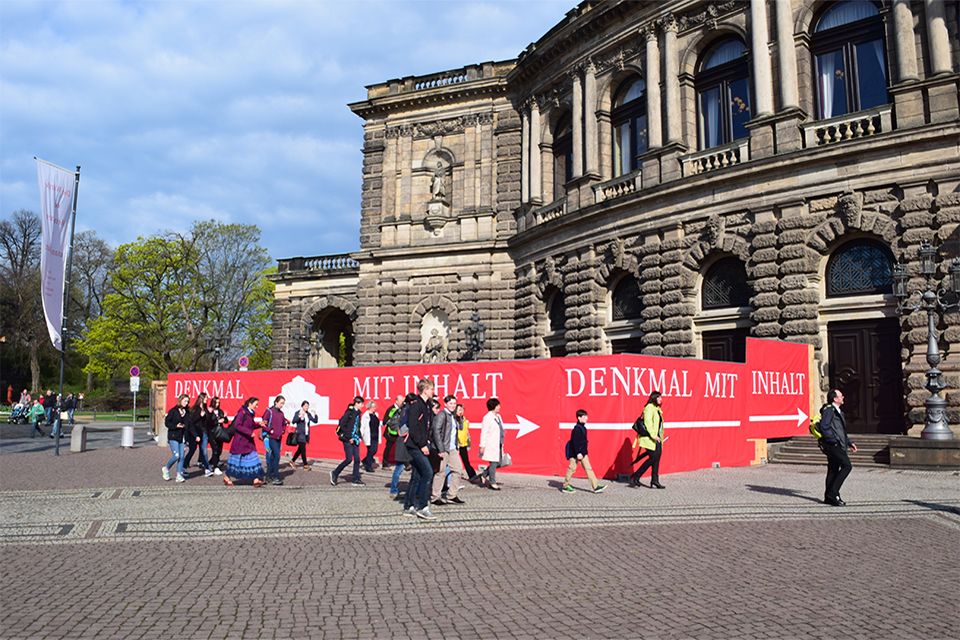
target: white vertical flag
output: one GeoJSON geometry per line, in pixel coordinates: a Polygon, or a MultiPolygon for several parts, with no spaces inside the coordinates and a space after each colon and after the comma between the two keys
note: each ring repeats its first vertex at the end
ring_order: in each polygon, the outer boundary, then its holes
{"type": "Polygon", "coordinates": [[[65,275],[69,247],[67,241],[76,182],[75,173],[36,158],[41,201],[42,236],[41,255],[41,281],[42,299],[46,322],[53,345],[57,350],[62,350],[62,340],[61,331],[63,320],[63,310],[65,275]]]}

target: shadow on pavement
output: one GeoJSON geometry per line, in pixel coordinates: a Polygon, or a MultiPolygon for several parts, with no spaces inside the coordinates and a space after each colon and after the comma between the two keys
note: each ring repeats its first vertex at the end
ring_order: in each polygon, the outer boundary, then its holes
{"type": "Polygon", "coordinates": [[[817,498],[805,495],[795,490],[781,487],[777,487],[758,485],[746,484],[746,488],[754,492],[786,496],[818,503],[823,502],[817,498]]]}
{"type": "Polygon", "coordinates": [[[904,500],[904,502],[912,504],[935,511],[946,512],[960,516],[960,508],[954,505],[950,505],[914,500],[904,500]]]}

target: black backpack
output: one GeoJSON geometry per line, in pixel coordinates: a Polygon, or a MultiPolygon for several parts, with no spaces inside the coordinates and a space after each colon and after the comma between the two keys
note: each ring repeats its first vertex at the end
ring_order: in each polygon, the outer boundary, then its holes
{"type": "Polygon", "coordinates": [[[351,423],[354,417],[354,412],[351,410],[347,410],[339,421],[336,431],[337,437],[342,441],[346,442],[351,438],[353,430],[351,423]]]}

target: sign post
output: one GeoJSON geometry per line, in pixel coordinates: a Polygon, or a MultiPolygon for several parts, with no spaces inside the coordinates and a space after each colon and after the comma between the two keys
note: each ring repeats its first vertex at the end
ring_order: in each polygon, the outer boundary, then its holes
{"type": "Polygon", "coordinates": [[[239,371],[248,371],[249,359],[247,356],[241,356],[238,360],[238,365],[239,371]]]}
{"type": "Polygon", "coordinates": [[[133,394],[133,425],[135,428],[137,417],[136,411],[137,407],[137,392],[139,391],[140,383],[140,377],[139,379],[140,370],[138,366],[132,366],[130,369],[130,390],[133,394]]]}

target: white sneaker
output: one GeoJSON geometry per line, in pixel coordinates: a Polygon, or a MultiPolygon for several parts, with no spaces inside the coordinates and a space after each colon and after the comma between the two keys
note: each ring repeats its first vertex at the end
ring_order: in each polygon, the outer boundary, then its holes
{"type": "Polygon", "coordinates": [[[415,514],[418,518],[426,520],[434,520],[437,518],[430,511],[429,506],[415,512],[415,514]]]}
{"type": "Polygon", "coordinates": [[[170,479],[170,474],[169,470],[166,466],[162,466],[162,477],[164,481],[169,481],[170,479]]]}
{"type": "Polygon", "coordinates": [[[214,475],[214,473],[212,470],[208,469],[207,468],[204,472],[204,476],[206,477],[210,477],[214,475]]]}
{"type": "Polygon", "coordinates": [[[218,468],[214,468],[213,471],[213,475],[218,476],[222,476],[223,474],[223,472],[218,468]]]}
{"type": "Polygon", "coordinates": [[[185,482],[185,478],[180,474],[178,473],[175,480],[177,483],[181,483],[185,482]]]}
{"type": "Polygon", "coordinates": [[[402,515],[412,517],[417,515],[417,512],[416,507],[412,506],[402,511],[402,515]]]}

